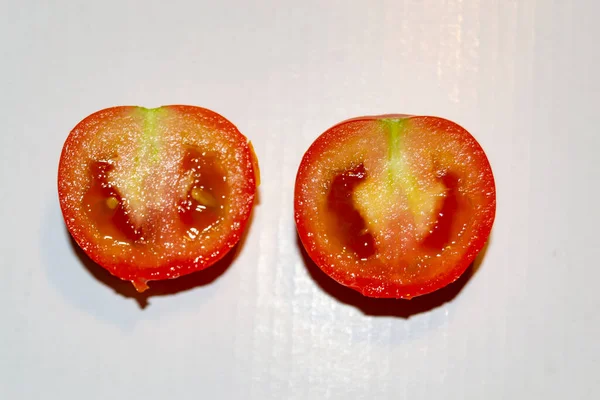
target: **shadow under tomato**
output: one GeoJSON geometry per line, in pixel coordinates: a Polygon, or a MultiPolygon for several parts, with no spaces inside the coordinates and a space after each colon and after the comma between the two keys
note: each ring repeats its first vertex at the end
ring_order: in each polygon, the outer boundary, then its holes
{"type": "Polygon", "coordinates": [[[459,279],[447,286],[432,293],[416,297],[410,300],[402,299],[382,299],[367,297],[356,291],[340,284],[331,278],[320,269],[308,255],[298,236],[297,245],[301,252],[304,263],[310,275],[320,288],[339,301],[359,309],[363,314],[371,316],[389,316],[407,319],[413,316],[433,310],[451,301],[458,295],[468,282],[477,272],[485,255],[491,237],[476,258],[459,279]]]}

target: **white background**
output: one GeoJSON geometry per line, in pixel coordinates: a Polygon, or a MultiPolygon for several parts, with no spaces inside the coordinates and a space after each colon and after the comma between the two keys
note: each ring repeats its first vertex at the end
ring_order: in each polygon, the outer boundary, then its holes
{"type": "Polygon", "coordinates": [[[95,1],[2,1],[0,8],[0,149],[1,153],[0,234],[0,399],[383,399],[600,399],[600,266],[598,180],[600,69],[600,2],[550,0],[258,1],[95,1]],[[478,267],[445,291],[411,301],[371,301],[332,282],[301,255],[293,221],[293,183],[302,154],[319,134],[338,121],[355,116],[384,113],[428,114],[445,117],[466,126],[487,151],[497,180],[498,210],[491,241],[478,267]],[[57,165],[63,142],[73,126],[90,113],[114,105],[156,106],[176,103],[204,106],[225,115],[253,142],[262,167],[261,197],[245,240],[229,260],[204,272],[154,287],[142,297],[76,252],[63,225],[56,190],[57,165]]]}

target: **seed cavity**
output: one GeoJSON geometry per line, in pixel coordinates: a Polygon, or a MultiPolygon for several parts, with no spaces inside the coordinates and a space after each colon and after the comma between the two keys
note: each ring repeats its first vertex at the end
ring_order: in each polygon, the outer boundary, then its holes
{"type": "Polygon", "coordinates": [[[189,148],[182,161],[181,168],[181,174],[189,177],[189,184],[185,196],[180,199],[178,207],[179,211],[179,216],[184,228],[184,238],[188,240],[205,240],[213,228],[223,221],[225,216],[228,193],[229,189],[226,180],[226,176],[219,164],[217,156],[203,152],[195,148],[189,148]]]}
{"type": "Polygon", "coordinates": [[[459,181],[458,176],[446,171],[438,175],[440,180],[446,188],[445,193],[441,201],[441,205],[437,214],[437,218],[435,224],[430,231],[428,236],[423,240],[423,245],[431,249],[440,250],[444,250],[452,242],[451,240],[454,228],[455,215],[461,207],[461,197],[458,189],[459,181]]]}
{"type": "Polygon", "coordinates": [[[336,227],[338,235],[341,239],[344,246],[354,252],[359,259],[365,260],[374,255],[376,251],[374,236],[368,230],[365,221],[355,206],[353,198],[353,193],[356,187],[367,178],[367,173],[363,164],[359,165],[349,169],[339,174],[333,179],[328,196],[328,208],[335,217],[336,227]]]}
{"type": "Polygon", "coordinates": [[[133,223],[126,208],[123,200],[114,184],[110,178],[110,173],[115,165],[114,160],[101,160],[92,162],[89,167],[92,181],[90,187],[84,196],[83,200],[83,204],[89,217],[95,222],[96,227],[101,235],[107,240],[111,240],[118,245],[140,241],[144,240],[142,229],[133,223]]]}

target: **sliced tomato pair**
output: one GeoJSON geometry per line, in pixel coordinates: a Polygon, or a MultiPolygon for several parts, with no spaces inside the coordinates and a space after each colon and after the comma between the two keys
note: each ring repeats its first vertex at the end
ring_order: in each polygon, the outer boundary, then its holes
{"type": "Polygon", "coordinates": [[[206,268],[222,258],[239,240],[250,216],[258,183],[258,165],[250,142],[225,118],[207,109],[189,106],[165,106],[154,109],[135,107],[118,107],[102,110],[86,118],[75,127],[65,142],[59,164],[58,190],[61,207],[67,227],[77,243],[91,259],[122,279],[130,280],[139,291],[147,289],[147,281],[173,278],[206,268]]]}
{"type": "Polygon", "coordinates": [[[450,121],[434,117],[413,117],[401,115],[356,118],[341,123],[324,132],[310,147],[302,159],[295,186],[295,218],[300,238],[308,254],[323,271],[340,283],[371,297],[411,298],[434,291],[456,280],[473,261],[488,239],[495,216],[496,200],[494,179],[487,157],[479,144],[465,129],[450,121]]]}
{"type": "MultiPolygon", "coordinates": [[[[460,126],[441,118],[390,116],[355,118],[334,126],[318,138],[306,152],[299,168],[295,190],[295,217],[299,236],[309,255],[323,271],[342,284],[353,288],[368,296],[409,298],[434,291],[457,279],[474,259],[488,238],[495,215],[495,187],[491,168],[483,151],[474,138],[460,126]]],[[[188,106],[167,106],[154,109],[135,107],[115,107],[92,114],[77,125],[66,140],[60,160],[58,180],[60,202],[67,227],[77,243],[93,260],[120,278],[131,281],[140,292],[147,289],[147,281],[173,278],[206,268],[220,259],[238,242],[250,216],[258,183],[258,164],[250,142],[226,118],[206,109],[188,106]]]]}

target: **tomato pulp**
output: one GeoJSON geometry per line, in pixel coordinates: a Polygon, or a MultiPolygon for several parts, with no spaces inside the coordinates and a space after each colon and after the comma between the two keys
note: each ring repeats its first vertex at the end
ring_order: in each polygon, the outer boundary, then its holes
{"type": "Polygon", "coordinates": [[[258,183],[258,164],[250,142],[226,118],[201,107],[175,105],[151,109],[129,106],[109,108],[92,114],[79,123],[66,139],[59,162],[58,181],[59,200],[67,228],[77,243],[90,258],[119,278],[131,281],[139,292],[148,289],[147,281],[175,278],[208,267],[218,261],[239,241],[250,216],[258,183]]]}
{"type": "Polygon", "coordinates": [[[442,118],[398,115],[353,118],[334,126],[317,138],[304,155],[298,171],[295,188],[295,218],[299,237],[311,259],[327,274],[340,283],[371,297],[410,298],[437,290],[456,280],[474,260],[488,239],[495,216],[496,198],[494,178],[487,157],[478,142],[463,127],[442,118]]]}

